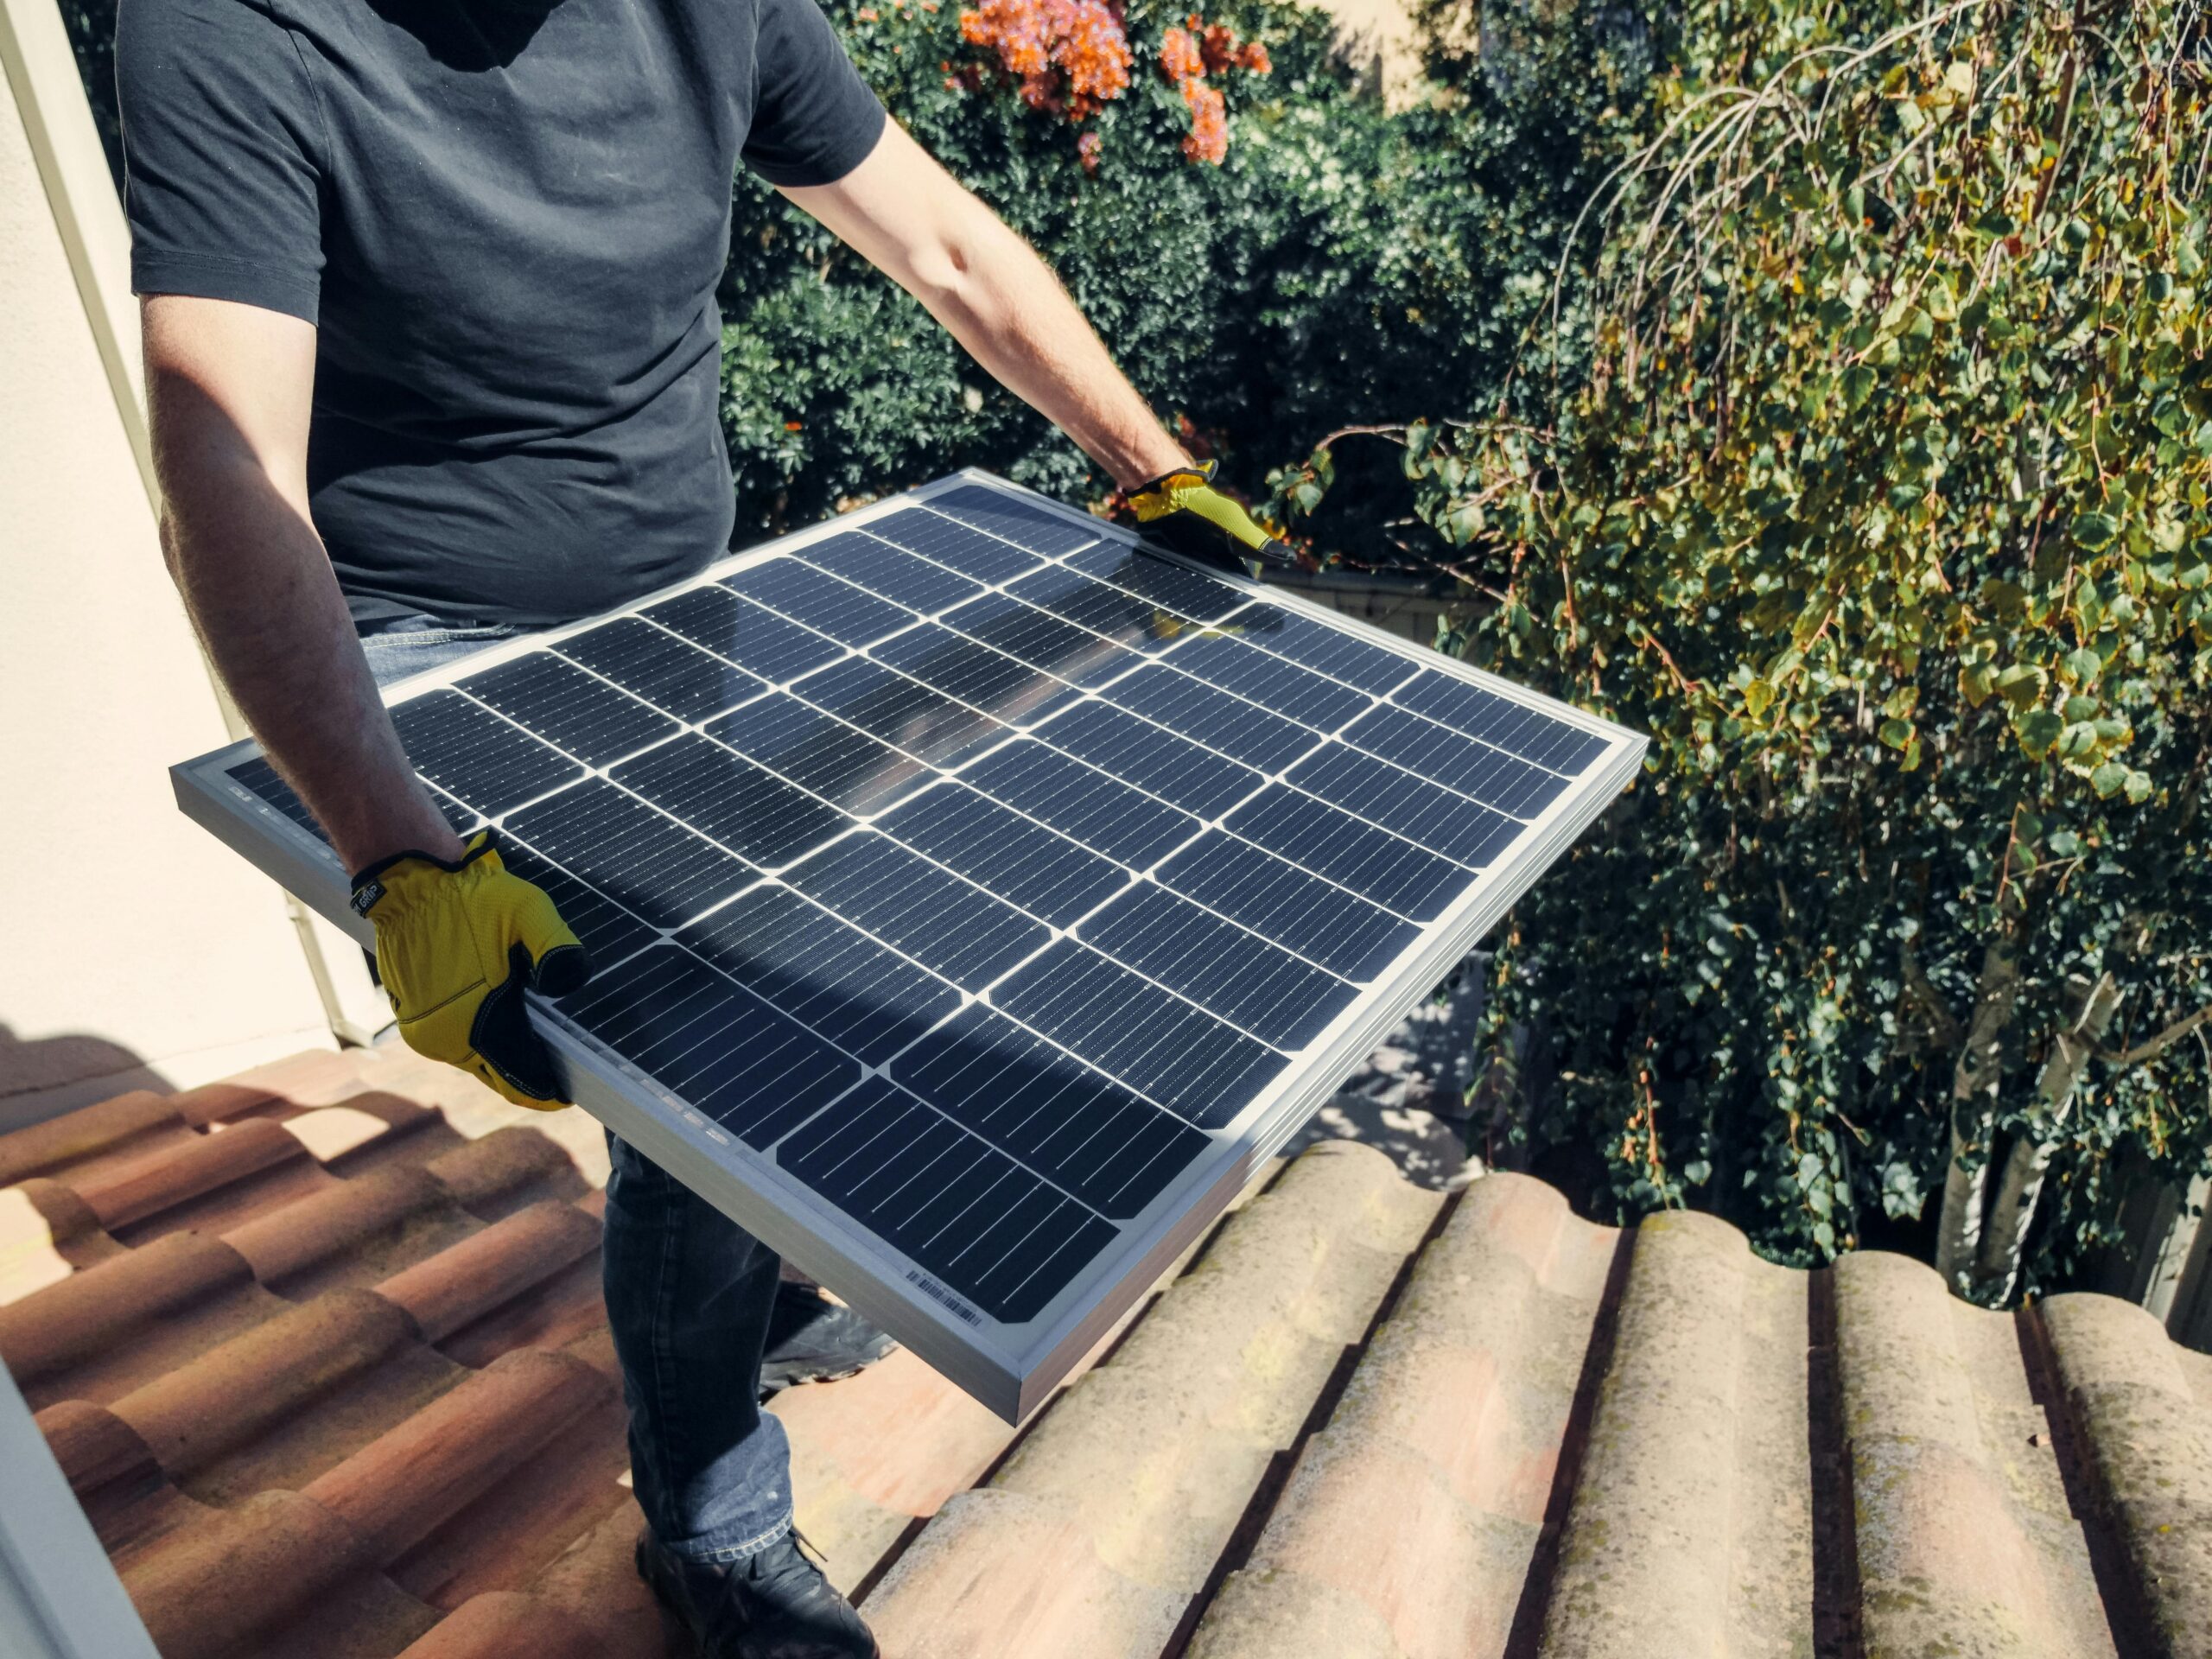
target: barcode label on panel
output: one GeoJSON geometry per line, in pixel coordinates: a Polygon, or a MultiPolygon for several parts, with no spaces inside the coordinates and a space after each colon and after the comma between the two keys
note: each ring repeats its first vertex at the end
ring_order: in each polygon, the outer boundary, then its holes
{"type": "Polygon", "coordinates": [[[983,1323],[982,1315],[935,1281],[917,1270],[910,1269],[906,1276],[910,1282],[966,1324],[980,1326],[983,1323]]]}

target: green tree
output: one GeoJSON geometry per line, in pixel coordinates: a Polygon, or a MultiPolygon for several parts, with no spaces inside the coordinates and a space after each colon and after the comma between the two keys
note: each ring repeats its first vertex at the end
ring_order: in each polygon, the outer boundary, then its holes
{"type": "Polygon", "coordinates": [[[1534,1141],[1596,1147],[1623,1210],[1697,1201],[1737,1218],[1770,1255],[1805,1262],[1919,1220],[1951,1282],[1985,1300],[2063,1281],[2109,1236],[2123,1157],[2171,1179],[2212,1167],[2212,367],[2207,361],[2205,186],[2212,148],[2205,15],[2198,4],[1701,3],[1687,4],[1648,132],[1588,206],[1600,253],[1580,300],[1592,345],[1584,375],[1538,367],[1552,396],[1535,419],[1498,407],[1408,429],[1405,465],[1471,600],[1451,646],[1652,732],[1654,754],[1612,836],[1591,842],[1522,908],[1499,959],[1498,1020],[1542,1022],[1560,1105],[1534,1141]]]}

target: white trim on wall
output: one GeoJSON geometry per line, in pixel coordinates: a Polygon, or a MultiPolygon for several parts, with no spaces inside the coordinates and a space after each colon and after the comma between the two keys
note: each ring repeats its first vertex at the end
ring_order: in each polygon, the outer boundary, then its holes
{"type": "Polygon", "coordinates": [[[0,1654],[28,1659],[158,1659],[157,1652],[10,1376],[0,1366],[0,1654]]]}
{"type": "Polygon", "coordinates": [[[0,0],[0,67],[10,83],[83,304],[149,500],[159,512],[159,499],[144,413],[144,392],[137,305],[130,288],[128,228],[60,12],[53,0],[0,0]]]}

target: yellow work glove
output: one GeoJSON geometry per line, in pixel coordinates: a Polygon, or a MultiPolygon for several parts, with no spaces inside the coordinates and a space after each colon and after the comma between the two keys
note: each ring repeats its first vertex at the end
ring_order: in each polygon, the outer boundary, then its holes
{"type": "Polygon", "coordinates": [[[1269,535],[1241,505],[1213,486],[1217,463],[1210,460],[1175,470],[1129,491],[1127,499],[1147,537],[1190,557],[1244,569],[1255,563],[1282,569],[1298,569],[1297,555],[1288,545],[1269,535]]]}
{"type": "Polygon", "coordinates": [[[351,906],[375,927],[378,969],[406,1043],[417,1052],[474,1073],[508,1101],[547,1110],[569,1103],[555,1058],[531,1027],[523,995],[526,987],[556,997],[582,988],[591,974],[587,953],[544,891],[505,870],[488,829],[472,837],[461,859],[451,864],[414,851],[382,861],[353,877],[351,906]]]}

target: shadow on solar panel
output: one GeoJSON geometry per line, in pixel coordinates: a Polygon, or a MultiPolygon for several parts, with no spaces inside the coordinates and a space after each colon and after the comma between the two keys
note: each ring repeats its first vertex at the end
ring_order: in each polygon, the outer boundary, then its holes
{"type": "MultiPolygon", "coordinates": [[[[1031,1409],[1634,774],[1640,738],[1293,597],[1161,554],[1086,515],[971,472],[732,557],[620,612],[504,645],[387,693],[404,747],[457,831],[488,825],[585,939],[598,971],[581,991],[534,1013],[582,1107],[1010,1420],[1031,1409]]],[[[250,742],[175,768],[180,804],[234,849],[358,938],[346,879],[309,813],[250,742]]]]}

